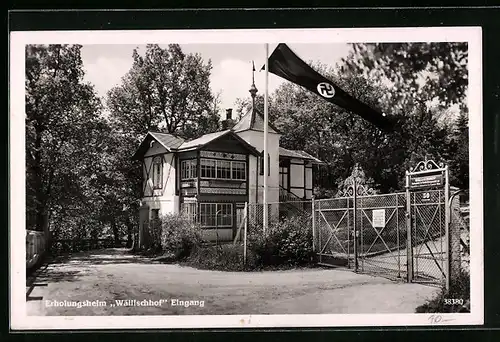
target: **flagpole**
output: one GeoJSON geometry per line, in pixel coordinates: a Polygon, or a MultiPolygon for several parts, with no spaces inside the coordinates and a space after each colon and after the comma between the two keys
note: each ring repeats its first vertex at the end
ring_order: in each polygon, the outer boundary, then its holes
{"type": "Polygon", "coordinates": [[[263,231],[265,235],[268,225],[268,172],[269,168],[268,147],[268,73],[268,53],[269,47],[267,42],[265,45],[265,80],[264,103],[264,154],[263,158],[264,160],[264,164],[263,187],[264,185],[263,202],[264,205],[263,210],[263,231]]]}

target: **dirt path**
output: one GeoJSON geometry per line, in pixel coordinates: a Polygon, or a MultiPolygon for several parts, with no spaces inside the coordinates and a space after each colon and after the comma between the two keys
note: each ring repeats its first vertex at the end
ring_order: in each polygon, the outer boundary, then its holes
{"type": "Polygon", "coordinates": [[[28,298],[27,305],[29,315],[65,315],[73,316],[96,315],[154,315],[199,314],[303,314],[336,313],[413,313],[416,307],[432,297],[438,289],[417,284],[394,283],[387,279],[357,274],[350,271],[337,269],[307,269],[284,271],[246,272],[226,272],[201,270],[177,265],[156,263],[144,258],[132,255],[123,249],[110,249],[105,251],[75,254],[68,260],[52,264],[40,271],[35,281],[35,287],[28,298]],[[137,306],[145,299],[150,306],[137,306]],[[193,301],[188,308],[180,301],[193,301]],[[64,307],[54,305],[65,301],[64,307]],[[73,307],[78,303],[89,306],[73,307]],[[126,299],[130,302],[119,302],[126,299]]]}

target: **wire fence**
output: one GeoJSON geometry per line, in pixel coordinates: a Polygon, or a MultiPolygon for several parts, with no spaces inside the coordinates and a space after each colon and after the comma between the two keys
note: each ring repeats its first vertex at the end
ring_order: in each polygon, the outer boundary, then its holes
{"type": "Polygon", "coordinates": [[[364,196],[358,197],[356,205],[356,224],[359,230],[358,246],[359,254],[359,266],[361,271],[373,274],[383,273],[391,278],[401,278],[406,277],[407,270],[406,265],[407,230],[405,217],[406,209],[406,199],[404,193],[393,193],[395,194],[364,196]]]}

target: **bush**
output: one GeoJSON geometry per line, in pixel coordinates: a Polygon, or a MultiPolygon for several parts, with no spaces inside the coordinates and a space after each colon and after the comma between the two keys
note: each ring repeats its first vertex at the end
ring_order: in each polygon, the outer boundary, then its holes
{"type": "Polygon", "coordinates": [[[464,312],[470,312],[470,276],[468,272],[462,271],[458,276],[458,277],[451,282],[449,292],[444,289],[439,293],[437,297],[416,308],[416,313],[441,313],[464,312]],[[456,304],[451,306],[446,300],[459,299],[463,300],[463,305],[456,304]]]}
{"type": "Polygon", "coordinates": [[[202,242],[200,227],[196,224],[179,215],[166,215],[161,217],[161,248],[164,254],[174,254],[176,259],[180,259],[188,257],[194,248],[200,246],[202,242]]]}
{"type": "Polygon", "coordinates": [[[279,222],[272,223],[269,227],[269,231],[264,235],[261,227],[253,226],[249,232],[249,248],[255,256],[256,265],[261,266],[279,266],[283,265],[292,266],[298,266],[308,264],[314,259],[314,253],[312,247],[312,231],[310,225],[310,218],[300,216],[296,216],[291,218],[286,218],[279,222]]]}
{"type": "Polygon", "coordinates": [[[251,270],[255,269],[255,264],[248,250],[247,253],[247,263],[244,265],[243,258],[243,246],[240,244],[235,245],[231,244],[217,246],[213,245],[196,248],[188,259],[188,264],[197,268],[214,270],[229,271],[238,271],[251,270]]]}

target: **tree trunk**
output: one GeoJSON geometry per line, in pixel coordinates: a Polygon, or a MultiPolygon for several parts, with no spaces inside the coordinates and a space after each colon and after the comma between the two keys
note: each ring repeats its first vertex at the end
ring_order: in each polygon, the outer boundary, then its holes
{"type": "Polygon", "coordinates": [[[119,236],[118,227],[114,219],[112,219],[111,222],[112,231],[114,236],[114,243],[115,247],[117,247],[119,243],[119,236]]]}
{"type": "Polygon", "coordinates": [[[133,224],[129,221],[127,223],[127,243],[126,247],[129,248],[131,248],[133,244],[133,228],[134,228],[133,224]]]}

